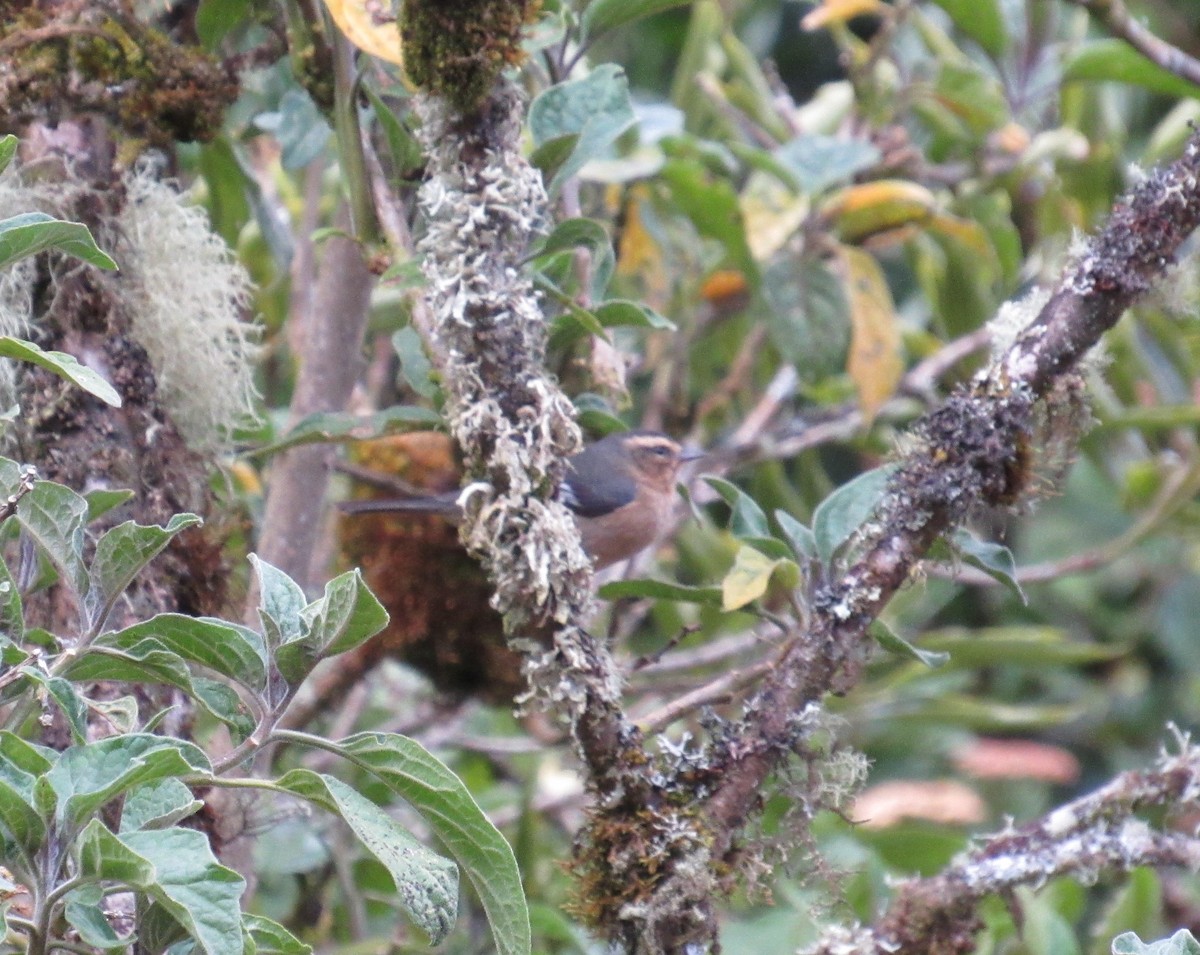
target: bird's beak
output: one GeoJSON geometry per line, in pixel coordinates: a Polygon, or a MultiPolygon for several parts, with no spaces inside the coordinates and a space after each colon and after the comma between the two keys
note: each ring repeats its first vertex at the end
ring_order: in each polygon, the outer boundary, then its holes
{"type": "Polygon", "coordinates": [[[680,453],[679,459],[681,463],[686,463],[700,459],[706,456],[707,452],[703,449],[692,446],[683,448],[680,453]]]}

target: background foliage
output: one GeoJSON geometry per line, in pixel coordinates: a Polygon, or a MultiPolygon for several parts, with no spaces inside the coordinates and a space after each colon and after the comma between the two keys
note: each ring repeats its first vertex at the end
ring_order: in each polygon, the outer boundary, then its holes
{"type": "MultiPolygon", "coordinates": [[[[527,26],[518,80],[528,93],[527,144],[552,199],[542,241],[529,257],[551,331],[548,361],[594,435],[627,425],[658,428],[713,450],[687,485],[688,515],[672,543],[608,581],[595,631],[610,634],[629,669],[628,703],[636,719],[666,731],[665,753],[683,753],[716,714],[732,715],[819,584],[843,567],[903,430],[982,363],[989,343],[1033,314],[1023,298],[1058,275],[1078,234],[1093,230],[1143,169],[1177,154],[1199,112],[1198,87],[1146,61],[1076,3],[1005,0],[873,3],[545,1],[527,26]],[[663,710],[700,685],[703,705],[663,710]]],[[[244,929],[260,950],[424,950],[427,934],[449,951],[599,952],[563,870],[586,803],[570,745],[548,719],[515,717],[504,703],[512,671],[471,677],[506,687],[501,694],[440,693],[384,649],[364,651],[385,617],[344,557],[387,547],[356,524],[319,523],[311,564],[259,568],[249,627],[238,624],[242,594],[255,587],[244,554],[262,550],[279,463],[298,449],[335,447],[365,467],[393,467],[367,439],[437,424],[442,384],[422,347],[414,197],[424,169],[393,23],[372,24],[358,5],[209,0],[129,11],[234,68],[241,86],[213,137],[167,144],[167,165],[252,276],[263,422],[231,434],[234,450],[208,465],[233,593],[222,616],[105,626],[126,584],[189,520],[84,535],[93,501],[44,482],[27,493],[46,520],[16,517],[75,595],[83,622],[28,660],[29,633],[10,634],[3,660],[23,674],[0,745],[0,820],[34,871],[39,853],[75,853],[68,891],[42,885],[28,920],[61,916],[94,949],[126,944],[87,919],[90,886],[125,884],[164,910],[169,941],[197,910],[143,861],[181,851],[211,885],[255,884],[244,929]],[[362,349],[367,358],[349,401],[315,410],[297,403],[307,338],[321,320],[318,262],[350,233],[375,273],[362,349]],[[145,771],[93,778],[87,687],[100,680],[172,684],[200,702],[196,730],[165,744],[140,720],[108,744],[145,771]],[[227,869],[204,844],[174,847],[192,835],[175,825],[224,773],[225,785],[270,791],[246,811],[252,859],[227,869]],[[51,698],[66,717],[73,743],[59,756],[38,749],[34,715],[51,698]],[[512,861],[472,797],[512,844],[533,927],[526,943],[512,861]],[[302,682],[325,652],[340,653],[346,681],[302,682]],[[458,907],[448,852],[471,878],[458,907]],[[232,756],[213,746],[218,722],[230,732],[232,756]],[[353,60],[329,17],[366,52],[353,60]],[[277,743],[253,762],[258,730],[277,743]],[[305,716],[276,724],[293,697],[305,716]],[[99,810],[124,794],[120,817],[99,810]]],[[[791,779],[768,791],[745,879],[721,912],[726,951],[793,952],[828,922],[872,921],[897,874],[934,874],[978,835],[1036,815],[1156,756],[1171,722],[1186,730],[1198,719],[1197,414],[1197,287],[1191,258],[1108,336],[1105,356],[1088,369],[1090,414],[1042,435],[1036,498],[980,517],[888,607],[866,678],[832,703],[837,743],[870,759],[869,785],[857,802],[799,824],[791,779]]],[[[1138,869],[1129,878],[1061,879],[988,904],[979,952],[1085,953],[1200,926],[1200,887],[1192,873],[1138,869]]],[[[1156,35],[1198,57],[1200,3],[1131,5],[1156,35]]],[[[372,577],[398,628],[425,613],[372,577]]],[[[0,233],[0,258],[32,253],[27,220],[0,233]]],[[[45,365],[43,350],[14,337],[0,354],[45,365]]],[[[104,385],[54,358],[49,364],[101,399],[104,385]]],[[[451,606],[421,631],[434,639],[468,610],[451,606]]],[[[201,926],[187,931],[206,952],[229,949],[201,926]]],[[[1181,805],[1167,823],[1190,833],[1196,806],[1181,805]]],[[[153,137],[121,139],[127,165],[153,137]]],[[[45,240],[79,256],[77,232],[45,240]]],[[[16,493],[22,475],[10,461],[3,485],[16,493]]],[[[20,600],[4,609],[5,625],[20,624],[20,600]]],[[[350,494],[350,480],[336,476],[329,497],[350,494]]],[[[237,911],[233,889],[212,924],[237,911]]]]}

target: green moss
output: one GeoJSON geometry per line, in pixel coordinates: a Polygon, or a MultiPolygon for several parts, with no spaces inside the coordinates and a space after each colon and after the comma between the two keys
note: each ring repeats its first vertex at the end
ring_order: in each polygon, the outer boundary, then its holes
{"type": "Polygon", "coordinates": [[[406,0],[402,7],[400,22],[406,70],[412,81],[430,93],[444,97],[459,113],[470,114],[478,109],[503,68],[519,63],[524,56],[521,41],[523,28],[537,16],[542,0],[406,0]]]}

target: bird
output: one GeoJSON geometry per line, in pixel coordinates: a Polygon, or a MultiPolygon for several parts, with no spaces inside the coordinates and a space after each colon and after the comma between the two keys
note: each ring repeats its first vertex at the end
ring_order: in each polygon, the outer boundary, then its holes
{"type": "MultiPolygon", "coordinates": [[[[608,434],[569,459],[568,469],[556,498],[574,514],[583,547],[598,571],[630,558],[657,542],[670,526],[674,505],[676,480],[683,465],[703,456],[703,452],[687,449],[663,433],[644,429],[608,434]]],[[[339,506],[344,513],[394,512],[437,513],[452,519],[461,516],[456,494],[417,494],[410,497],[342,502],[339,506]]]]}

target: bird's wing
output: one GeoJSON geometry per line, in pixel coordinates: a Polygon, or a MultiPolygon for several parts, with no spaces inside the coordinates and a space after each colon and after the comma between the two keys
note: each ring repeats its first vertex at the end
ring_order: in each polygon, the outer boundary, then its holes
{"type": "Polygon", "coordinates": [[[590,457],[590,447],[570,460],[570,468],[559,490],[558,499],[575,513],[583,517],[593,518],[607,514],[633,501],[636,495],[637,488],[631,477],[621,472],[611,472],[597,476],[599,462],[590,457]]]}

